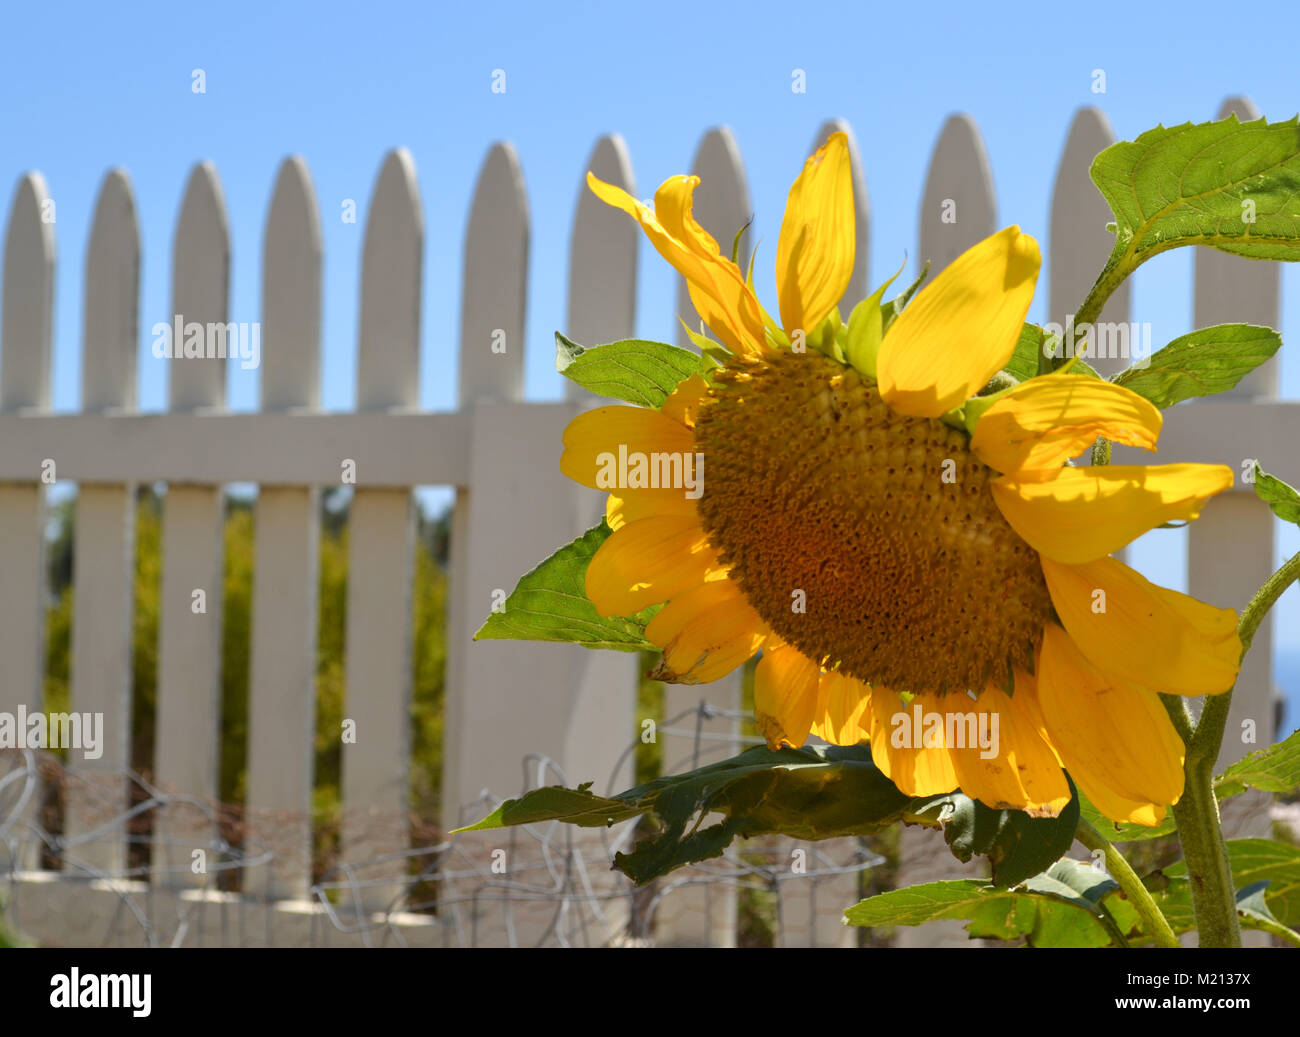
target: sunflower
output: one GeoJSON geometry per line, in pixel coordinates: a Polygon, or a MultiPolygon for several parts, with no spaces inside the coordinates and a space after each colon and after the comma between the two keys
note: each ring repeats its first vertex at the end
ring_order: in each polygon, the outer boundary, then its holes
{"type": "Polygon", "coordinates": [[[583,413],[565,429],[562,471],[585,486],[611,488],[604,464],[612,455],[698,460],[701,493],[630,477],[607,497],[609,536],[590,561],[585,588],[599,614],[626,616],[660,604],[644,635],[664,652],[659,677],[688,683],[715,681],[758,653],[754,719],[770,746],[801,746],[811,733],[835,744],[869,743],[875,764],[908,796],[942,794],[957,788],[990,806],[1055,817],[1071,797],[1064,770],[1103,813],[1116,820],[1155,825],[1182,793],[1184,748],[1156,692],[1193,696],[1223,692],[1234,684],[1241,653],[1234,613],[1151,583],[1110,555],[1155,525],[1196,518],[1207,499],[1232,485],[1229,467],[1199,464],[1076,466],[1069,463],[1099,437],[1154,451],[1163,418],[1147,400],[1118,385],[1066,371],[993,390],[1021,334],[1041,262],[1036,241],[1011,225],[962,253],[882,329],[879,292],[842,324],[837,307],[854,267],[854,213],[847,139],[837,132],[811,156],[789,192],[776,257],[780,323],[762,307],[748,279],[691,215],[697,177],[674,176],[659,187],[652,208],[588,174],[596,196],[636,218],[657,250],[686,278],[693,305],[722,346],[710,350],[718,365],[679,384],[659,409],[610,405],[583,413]]]}

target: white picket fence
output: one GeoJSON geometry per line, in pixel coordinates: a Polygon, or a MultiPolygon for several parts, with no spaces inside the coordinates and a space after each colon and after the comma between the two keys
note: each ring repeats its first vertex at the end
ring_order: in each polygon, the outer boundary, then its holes
{"type": "MultiPolygon", "coordinates": [[[[482,815],[485,790],[501,798],[521,791],[521,760],[538,753],[557,763],[568,781],[626,788],[632,776],[624,750],[636,735],[635,658],[556,645],[470,641],[498,590],[595,520],[601,501],[558,475],[561,429],[594,398],[570,385],[561,404],[522,400],[524,348],[551,350],[551,342],[524,343],[529,227],[523,174],[512,146],[495,143],[481,168],[464,243],[458,409],[440,414],[417,409],[424,226],[412,155],[397,149],[384,158],[366,216],[355,410],[324,414],[320,409],[322,245],[317,202],[306,162],[293,156],[279,167],[263,239],[261,411],[225,413],[226,360],[165,360],[169,367],[167,412],[136,412],[140,238],[131,183],[118,169],[104,177],[86,257],[81,413],[49,413],[55,226],[41,219],[47,191],[39,172],[20,179],[5,238],[0,374],[0,710],[41,709],[46,471],[77,484],[71,709],[105,714],[105,751],[97,761],[73,761],[64,832],[79,867],[39,872],[33,843],[20,838],[33,804],[9,827],[14,870],[4,885],[13,919],[44,943],[141,942],[120,920],[124,906],[148,902],[166,942],[253,943],[369,942],[364,925],[325,927],[330,908],[309,896],[319,487],[337,485],[350,462],[356,479],[350,519],[345,711],[358,736],[343,747],[343,859],[367,868],[354,893],[355,918],[385,912],[386,932],[410,943],[447,939],[427,915],[393,915],[410,839],[407,812],[414,486],[454,485],[443,801],[445,826],[482,815]],[[244,897],[214,892],[209,876],[192,870],[192,849],[211,844],[218,761],[223,483],[257,483],[247,798],[252,839],[268,851],[245,871],[244,897]],[[173,795],[157,822],[153,876],[125,878],[124,773],[129,763],[133,486],[165,481],[154,785],[173,795]]],[[[1158,459],[1240,463],[1253,455],[1290,482],[1300,481],[1300,405],[1278,401],[1275,359],[1224,396],[1169,413],[1158,459]]],[[[585,344],[634,334],[639,228],[582,190],[573,224],[566,332],[585,344]]],[[[1114,139],[1104,115],[1088,108],[1075,114],[1056,181],[1047,252],[1051,319],[1082,298],[1111,245],[1105,204],[1086,176],[1090,158],[1114,139]]],[[[931,161],[921,209],[919,253],[936,270],[999,226],[988,160],[975,122],[959,114],[945,124],[931,161]],[[949,199],[960,217],[942,220],[949,199]]],[[[172,312],[202,323],[228,320],[230,237],[217,169],[201,162],[186,183],[172,254],[172,312]]],[[[1190,533],[1190,590],[1217,603],[1241,605],[1272,568],[1273,522],[1244,486],[1213,503],[1190,533]]],[[[1278,326],[1279,267],[1197,250],[1195,325],[1248,320],[1278,326]]],[[[720,241],[728,241],[752,213],[739,148],[726,128],[704,135],[692,169],[702,177],[695,214],[720,241]]],[[[669,687],[666,714],[684,713],[705,698],[721,710],[662,738],[666,768],[736,751],[739,680],[734,676],[707,688],[669,687]]],[[[735,890],[708,883],[707,872],[660,921],[660,941],[735,941],[735,890]]],[[[854,900],[855,875],[811,889],[786,883],[790,902],[816,903],[816,922],[782,933],[783,943],[844,942],[837,913],[854,900]]],[[[1229,730],[1247,717],[1271,740],[1271,629],[1264,625],[1242,678],[1229,730]]],[[[603,137],[582,169],[637,193],[621,137],[603,137]]],[[[860,249],[847,303],[867,295],[868,207],[865,164],[853,149],[860,249]]],[[[564,925],[484,921],[480,943],[554,939],[564,925]]],[[[908,833],[912,879],[947,860],[936,835],[908,833]]],[[[489,855],[511,836],[457,842],[487,883],[489,855]]],[[[1129,321],[1128,291],[1114,297],[1102,319],[1129,321]]],[[[1253,117],[1250,101],[1232,98],[1223,108],[1253,117]]],[[[683,289],[677,311],[693,314],[683,289]]]]}

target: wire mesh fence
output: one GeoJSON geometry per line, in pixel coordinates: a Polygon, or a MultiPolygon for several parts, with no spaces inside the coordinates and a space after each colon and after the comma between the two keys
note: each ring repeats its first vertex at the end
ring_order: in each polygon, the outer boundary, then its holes
{"type": "MultiPolygon", "coordinates": [[[[56,945],[155,946],[306,944],[316,946],[629,946],[663,944],[843,945],[855,939],[842,925],[842,911],[859,897],[865,872],[884,861],[860,840],[842,838],[815,844],[774,836],[737,840],[720,856],[674,871],[640,888],[610,866],[615,854],[632,850],[640,832],[638,820],[587,830],[554,821],[448,836],[415,817],[350,819],[352,827],[406,825],[410,849],[354,860],[330,860],[317,869],[304,898],[254,894],[258,870],[274,868],[276,851],[235,807],[161,789],[135,771],[95,776],[90,789],[105,790],[96,815],[70,824],[63,813],[69,787],[88,779],[47,750],[0,750],[0,880],[8,926],[31,942],[56,945]],[[124,838],[128,850],[120,866],[105,867],[99,844],[124,838]],[[113,809],[120,783],[129,787],[128,809],[113,809]]],[[[683,760],[665,760],[664,773],[683,772],[733,754],[738,738],[705,731],[706,722],[741,717],[703,701],[694,708],[666,718],[658,733],[692,749],[683,760]]],[[[524,789],[575,783],[546,755],[530,754],[521,761],[524,789]]],[[[470,824],[497,808],[503,798],[486,789],[476,801],[462,805],[457,824],[470,824]]],[[[630,742],[614,773],[626,773],[636,740],[630,742]]],[[[83,813],[96,807],[93,794],[73,796],[83,813]]],[[[309,824],[311,819],[284,816],[270,827],[309,824]]]]}

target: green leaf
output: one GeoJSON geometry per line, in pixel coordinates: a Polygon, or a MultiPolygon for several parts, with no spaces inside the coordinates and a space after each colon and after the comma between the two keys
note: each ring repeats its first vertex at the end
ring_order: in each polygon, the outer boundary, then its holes
{"type": "MultiPolygon", "coordinates": [[[[1256,885],[1267,880],[1268,886],[1263,895],[1272,918],[1286,926],[1295,927],[1300,924],[1300,848],[1268,839],[1252,838],[1228,840],[1226,844],[1234,879],[1239,889],[1239,901],[1244,893],[1249,910],[1256,885]]],[[[1157,902],[1177,933],[1195,928],[1185,861],[1181,860],[1163,870],[1172,882],[1169,889],[1157,897],[1157,902]]],[[[1259,927],[1248,917],[1242,922],[1250,927],[1259,927]]]]}
{"type": "Polygon", "coordinates": [[[505,803],[472,829],[555,820],[591,827],[649,813],[658,828],[630,853],[620,853],[613,864],[640,885],[685,864],[721,855],[733,838],[773,831],[812,840],[874,832],[900,819],[909,800],[872,764],[868,748],[826,746],[775,751],[758,746],[734,758],[683,774],[664,777],[606,799],[581,790],[538,789],[505,803]],[[724,821],[696,831],[691,822],[715,812],[724,815],[724,821]]]}
{"type": "Polygon", "coordinates": [[[1240,124],[1235,114],[1222,121],[1152,129],[1132,142],[1119,142],[1101,152],[1091,165],[1090,175],[1115,214],[1116,243],[1105,270],[1131,271],[1152,255],[1183,245],[1205,245],[1254,259],[1300,260],[1300,129],[1295,118],[1271,125],[1264,119],[1240,124]]]}
{"type": "Polygon", "coordinates": [[[1101,899],[1116,888],[1116,884],[1083,862],[1065,859],[1016,889],[999,889],[975,880],[940,881],[896,890],[866,899],[845,912],[848,923],[861,926],[913,926],[936,920],[969,920],[968,930],[974,936],[1008,939],[1024,936],[1031,946],[1103,946],[1123,939],[1101,899]]]}
{"type": "Polygon", "coordinates": [[[1035,376],[1039,370],[1039,357],[1042,353],[1042,347],[1045,335],[1043,328],[1035,324],[1024,323],[1018,341],[1011,357],[1003,369],[1021,382],[1025,381],[1035,376]]]}
{"type": "Polygon", "coordinates": [[[598,395],[624,400],[647,407],[659,408],[680,382],[697,373],[704,374],[709,368],[698,354],[665,343],[635,339],[624,340],[589,348],[577,344],[556,331],[557,356],[556,367],[561,374],[598,395]]]}
{"type": "MultiPolygon", "coordinates": [[[[902,888],[869,897],[845,911],[845,918],[849,924],[868,927],[905,925],[914,926],[937,920],[964,920],[972,918],[992,903],[1012,909],[1018,901],[1032,909],[1034,905],[1030,895],[995,889],[977,879],[936,881],[902,888]]],[[[1004,930],[1014,922],[1010,916],[1003,920],[1004,930]]],[[[1011,935],[1020,935],[1022,930],[1018,928],[1011,935]]],[[[1022,920],[1014,923],[1019,927],[1025,925],[1022,920]]]]}
{"type": "Polygon", "coordinates": [[[1135,392],[1162,409],[1192,397],[1211,395],[1231,389],[1247,374],[1272,356],[1281,345],[1281,336],[1271,328],[1245,324],[1226,324],[1198,330],[1180,337],[1151,355],[1144,363],[1130,367],[1113,378],[1114,382],[1135,392]]]}
{"type": "Polygon", "coordinates": [[[522,577],[499,612],[494,611],[475,635],[475,639],[511,639],[570,642],[594,649],[612,649],[626,651],[659,651],[644,638],[644,629],[659,605],[631,617],[601,617],[585,594],[585,575],[590,559],[612,531],[603,521],[578,539],[560,549],[522,577]]]}
{"type": "Polygon", "coordinates": [[[680,866],[721,855],[734,837],[777,832],[799,839],[815,840],[875,832],[898,820],[909,800],[872,764],[868,748],[827,746],[772,751],[759,746],[729,760],[684,774],[664,777],[615,797],[649,809],[659,823],[659,830],[630,853],[617,855],[613,865],[641,885],[680,866]],[[723,814],[723,821],[695,831],[696,820],[710,813],[723,814]]]}
{"type": "Polygon", "coordinates": [[[977,854],[988,858],[992,866],[992,881],[996,887],[1014,886],[1045,870],[1068,851],[1073,842],[1079,819],[1079,801],[1077,792],[1057,818],[1035,818],[1021,811],[996,810],[957,792],[918,801],[920,808],[915,812],[924,816],[945,814],[944,836],[954,856],[965,863],[977,854]]]}
{"type": "Polygon", "coordinates": [[[968,861],[975,853],[987,856],[993,863],[995,882],[1009,885],[1042,870],[1068,849],[1078,818],[1074,804],[1057,819],[1035,819],[1014,811],[994,811],[958,793],[914,799],[905,796],[874,766],[868,746],[821,746],[773,751],[759,746],[728,760],[679,775],[667,776],[609,798],[593,797],[584,790],[542,789],[502,805],[475,829],[555,819],[589,827],[648,813],[658,826],[633,852],[617,856],[614,865],[640,885],[680,866],[720,855],[734,838],[773,832],[809,840],[874,833],[900,820],[945,828],[945,837],[956,856],[968,861]],[[717,813],[724,819],[706,828],[698,828],[701,817],[717,813]]]}
{"type": "Polygon", "coordinates": [[[1221,775],[1216,778],[1214,786],[1216,795],[1220,800],[1244,791],[1249,786],[1266,792],[1289,793],[1300,787],[1300,729],[1281,742],[1250,754],[1232,765],[1221,775]]]}
{"type": "Polygon", "coordinates": [[[1266,879],[1253,883],[1236,891],[1236,904],[1239,912],[1256,920],[1262,920],[1270,922],[1278,922],[1266,903],[1265,892],[1271,884],[1271,880],[1266,879]]]}
{"type": "Polygon", "coordinates": [[[618,800],[596,796],[585,788],[569,789],[559,786],[550,786],[525,793],[523,797],[506,801],[484,819],[472,825],[457,829],[453,833],[494,829],[509,826],[556,820],[584,827],[605,827],[637,815],[639,811],[618,800]]]}
{"type": "Polygon", "coordinates": [[[1286,521],[1300,525],[1300,492],[1283,481],[1262,471],[1256,461],[1252,466],[1251,477],[1256,495],[1268,504],[1274,514],[1286,521]]]}

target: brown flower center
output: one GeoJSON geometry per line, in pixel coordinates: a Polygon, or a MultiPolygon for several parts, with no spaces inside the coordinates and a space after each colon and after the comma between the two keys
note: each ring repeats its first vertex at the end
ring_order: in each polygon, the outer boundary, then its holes
{"type": "Polygon", "coordinates": [[[697,445],[705,454],[704,489],[698,506],[704,528],[752,606],[779,635],[813,659],[871,683],[910,693],[982,690],[990,679],[1003,683],[1011,668],[1029,669],[1051,605],[1037,554],[1006,524],[987,487],[996,474],[971,454],[966,435],[938,420],[910,418],[892,412],[859,373],[819,353],[782,352],[759,361],[736,360],[720,371],[696,425],[697,445]]]}

